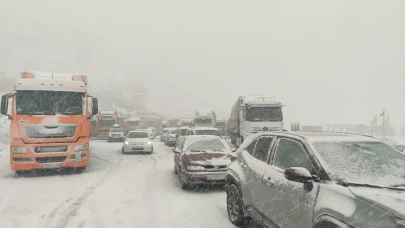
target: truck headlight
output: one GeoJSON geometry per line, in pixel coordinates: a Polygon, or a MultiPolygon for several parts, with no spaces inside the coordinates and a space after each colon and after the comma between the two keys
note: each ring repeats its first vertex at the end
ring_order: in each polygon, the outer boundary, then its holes
{"type": "Polygon", "coordinates": [[[14,154],[27,154],[27,150],[23,147],[11,147],[11,152],[14,154]]]}
{"type": "Polygon", "coordinates": [[[393,224],[395,224],[397,228],[405,228],[405,220],[397,218],[398,217],[390,217],[391,221],[395,223],[393,224]]]}
{"type": "Polygon", "coordinates": [[[89,147],[89,145],[87,144],[79,144],[75,146],[74,151],[75,152],[83,151],[88,149],[89,147]]]}

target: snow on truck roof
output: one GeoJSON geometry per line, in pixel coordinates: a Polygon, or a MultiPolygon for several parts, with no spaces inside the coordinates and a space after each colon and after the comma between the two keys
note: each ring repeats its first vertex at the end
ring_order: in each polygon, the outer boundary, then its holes
{"type": "Polygon", "coordinates": [[[84,82],[78,81],[61,80],[53,79],[27,79],[23,78],[25,79],[19,79],[15,87],[15,90],[31,90],[52,91],[75,92],[86,92],[86,86],[84,82]]]}
{"type": "Polygon", "coordinates": [[[260,105],[282,105],[282,103],[278,100],[273,97],[259,96],[246,96],[244,97],[240,97],[240,101],[243,106],[243,104],[260,105]]]}
{"type": "Polygon", "coordinates": [[[139,117],[131,117],[126,121],[139,121],[142,119],[139,117]]]}

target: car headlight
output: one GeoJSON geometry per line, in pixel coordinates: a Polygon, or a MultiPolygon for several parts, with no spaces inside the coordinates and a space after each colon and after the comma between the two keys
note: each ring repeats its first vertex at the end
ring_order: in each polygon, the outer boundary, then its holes
{"type": "Polygon", "coordinates": [[[83,151],[88,149],[89,147],[89,145],[87,144],[79,144],[75,146],[74,151],[75,152],[83,151]]]}
{"type": "Polygon", "coordinates": [[[397,228],[405,228],[405,220],[395,217],[390,217],[391,221],[393,221],[397,228]]]}
{"type": "Polygon", "coordinates": [[[153,143],[150,141],[147,142],[148,146],[149,145],[153,143]]]}
{"type": "Polygon", "coordinates": [[[109,137],[112,137],[112,134],[109,134],[109,137]]]}
{"type": "Polygon", "coordinates": [[[128,145],[130,143],[127,141],[125,141],[124,144],[128,145]]]}
{"type": "Polygon", "coordinates": [[[15,154],[27,154],[27,150],[23,147],[11,147],[11,152],[15,154]]]}

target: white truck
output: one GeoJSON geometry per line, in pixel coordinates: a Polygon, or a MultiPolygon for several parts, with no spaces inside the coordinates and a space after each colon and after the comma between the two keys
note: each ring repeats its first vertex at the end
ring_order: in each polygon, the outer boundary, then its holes
{"type": "Polygon", "coordinates": [[[193,126],[193,122],[194,122],[192,118],[184,118],[180,120],[180,127],[189,127],[193,126]]]}
{"type": "Polygon", "coordinates": [[[222,118],[217,118],[215,127],[220,131],[222,135],[226,135],[226,127],[227,123],[226,119],[222,118]]]}
{"type": "Polygon", "coordinates": [[[215,127],[216,119],[216,115],[214,111],[196,111],[194,119],[194,126],[197,127],[215,127]]]}
{"type": "Polygon", "coordinates": [[[265,131],[283,131],[283,114],[282,110],[283,104],[279,101],[272,97],[264,96],[242,96],[238,98],[231,111],[231,115],[228,124],[228,129],[232,142],[235,146],[239,146],[249,135],[265,131]]]}

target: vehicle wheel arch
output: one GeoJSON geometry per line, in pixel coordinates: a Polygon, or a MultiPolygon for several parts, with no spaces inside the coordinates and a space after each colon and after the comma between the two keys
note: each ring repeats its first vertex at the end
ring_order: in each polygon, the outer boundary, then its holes
{"type": "Polygon", "coordinates": [[[242,189],[240,185],[240,181],[235,176],[228,173],[226,176],[225,183],[225,189],[226,189],[233,184],[237,187],[240,193],[242,200],[244,199],[243,193],[242,189]]]}
{"type": "Polygon", "coordinates": [[[316,228],[353,228],[353,227],[332,215],[328,214],[320,214],[315,220],[313,227],[316,228]]]}

